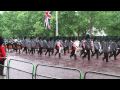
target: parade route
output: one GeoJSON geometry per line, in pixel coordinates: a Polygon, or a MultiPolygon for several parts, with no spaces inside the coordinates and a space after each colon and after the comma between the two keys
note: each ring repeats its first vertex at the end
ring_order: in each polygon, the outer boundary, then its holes
{"type": "MultiPolygon", "coordinates": [[[[46,65],[50,65],[64,67],[75,68],[83,72],[84,73],[88,71],[92,71],[99,72],[107,74],[120,76],[120,57],[117,57],[117,60],[113,60],[113,58],[110,59],[108,63],[104,61],[101,59],[102,57],[99,58],[99,60],[96,60],[95,57],[91,58],[91,61],[89,61],[86,59],[82,60],[78,55],[78,59],[77,60],[71,59],[69,58],[69,54],[65,55],[67,56],[62,56],[62,58],[60,59],[56,56],[57,57],[53,56],[50,57],[46,56],[43,55],[42,57],[37,55],[38,54],[33,55],[19,54],[21,55],[14,53],[9,53],[8,56],[7,60],[12,59],[13,59],[29,62],[35,64],[33,65],[41,64],[46,65]]],[[[52,69],[48,67],[45,67],[45,70],[44,67],[40,67],[39,70],[42,70],[41,68],[43,68],[43,70],[41,73],[45,73],[44,74],[49,76],[49,74],[54,73],[57,78],[57,75],[60,75],[62,71],[59,70],[54,68],[52,69]]],[[[30,67],[32,66],[20,64],[21,63],[17,62],[11,65],[14,67],[22,70],[26,70],[30,72],[31,72],[31,68],[30,67]]],[[[64,75],[62,77],[63,79],[76,79],[76,77],[74,77],[74,76],[76,72],[75,73],[71,71],[70,72],[65,71],[64,75]],[[68,78],[68,77],[70,74],[71,76],[68,78]]],[[[20,76],[21,78],[19,79],[24,79],[25,77],[25,80],[27,75],[29,80],[29,76],[30,77],[32,76],[22,73],[16,73],[16,76],[15,74],[15,70],[14,72],[10,74],[10,75],[12,79],[12,75],[15,76],[15,80],[16,79],[18,74],[24,76],[20,76]]],[[[76,76],[78,76],[77,74],[76,76]]],[[[60,78],[59,76],[58,78],[60,78]]]]}

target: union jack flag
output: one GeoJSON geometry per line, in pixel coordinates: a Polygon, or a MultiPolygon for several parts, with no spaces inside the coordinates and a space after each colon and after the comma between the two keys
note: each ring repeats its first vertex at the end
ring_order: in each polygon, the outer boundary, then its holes
{"type": "Polygon", "coordinates": [[[51,17],[51,11],[45,11],[45,19],[44,24],[47,30],[48,28],[50,31],[51,27],[50,23],[51,17]]]}

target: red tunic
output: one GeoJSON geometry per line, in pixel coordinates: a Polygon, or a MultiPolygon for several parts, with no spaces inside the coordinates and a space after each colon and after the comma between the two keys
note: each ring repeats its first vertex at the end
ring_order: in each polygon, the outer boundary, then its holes
{"type": "Polygon", "coordinates": [[[0,47],[0,61],[3,60],[4,57],[6,57],[5,47],[2,45],[0,47]]]}

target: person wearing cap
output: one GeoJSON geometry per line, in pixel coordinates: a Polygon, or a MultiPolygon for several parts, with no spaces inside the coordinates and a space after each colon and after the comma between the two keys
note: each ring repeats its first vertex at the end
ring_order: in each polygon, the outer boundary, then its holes
{"type": "Polygon", "coordinates": [[[4,44],[4,40],[0,35],[0,75],[3,75],[4,66],[3,68],[2,64],[3,66],[6,58],[6,55],[5,48],[3,44],[4,44]]]}

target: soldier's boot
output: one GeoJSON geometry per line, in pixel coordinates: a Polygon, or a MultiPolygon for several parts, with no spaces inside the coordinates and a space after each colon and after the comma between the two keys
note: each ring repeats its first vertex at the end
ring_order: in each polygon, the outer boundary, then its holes
{"type": "Polygon", "coordinates": [[[103,53],[102,51],[100,54],[100,57],[103,53]]]}
{"type": "Polygon", "coordinates": [[[116,51],[113,52],[114,56],[114,60],[118,60],[116,58],[116,51]]]}
{"type": "Polygon", "coordinates": [[[52,49],[52,56],[54,53],[54,49],[52,49]]]}
{"type": "Polygon", "coordinates": [[[90,55],[88,55],[88,61],[90,61],[90,55]]]}
{"type": "Polygon", "coordinates": [[[20,53],[20,48],[19,50],[19,55],[20,53]]]}
{"type": "Polygon", "coordinates": [[[45,53],[45,57],[46,55],[48,51],[48,49],[45,53]]]}
{"type": "Polygon", "coordinates": [[[38,56],[40,53],[39,49],[37,52],[38,56]]]}
{"type": "Polygon", "coordinates": [[[81,50],[80,54],[80,58],[84,52],[85,51],[81,50]]]}
{"type": "Polygon", "coordinates": [[[71,51],[70,57],[71,59],[73,55],[71,51]]]}
{"type": "Polygon", "coordinates": [[[74,55],[74,59],[77,60],[77,57],[75,53],[74,55]]]}
{"type": "Polygon", "coordinates": [[[106,57],[106,62],[108,62],[108,57],[106,57]]]}
{"type": "Polygon", "coordinates": [[[108,62],[108,53],[106,53],[106,57],[104,58],[106,58],[106,62],[108,62]]]}
{"type": "Polygon", "coordinates": [[[39,52],[40,54],[41,56],[43,52],[42,51],[42,47],[39,52]]]}
{"type": "Polygon", "coordinates": [[[69,48],[68,49],[68,53],[70,53],[69,48]]]}
{"type": "Polygon", "coordinates": [[[120,48],[116,54],[117,57],[120,53],[120,48]]]}
{"type": "Polygon", "coordinates": [[[59,51],[58,49],[55,54],[55,57],[59,51]]]}
{"type": "Polygon", "coordinates": [[[96,55],[96,59],[99,59],[99,51],[97,51],[96,55]]]}
{"type": "Polygon", "coordinates": [[[82,59],[86,58],[87,54],[86,52],[82,53],[84,54],[82,57],[82,59]]]}
{"type": "Polygon", "coordinates": [[[27,50],[25,50],[25,51],[27,55],[27,50]]]}
{"type": "Polygon", "coordinates": [[[51,49],[49,49],[49,56],[50,58],[51,49]]]}
{"type": "Polygon", "coordinates": [[[90,61],[90,50],[88,50],[88,61],[90,61]]]}
{"type": "Polygon", "coordinates": [[[59,60],[61,57],[61,53],[59,53],[59,60]]]}
{"type": "Polygon", "coordinates": [[[72,50],[70,55],[70,59],[74,54],[74,51],[72,50]]]}
{"type": "Polygon", "coordinates": [[[91,50],[90,50],[92,54],[91,53],[91,57],[93,54],[93,57],[96,53],[96,51],[94,52],[91,50]]]}
{"type": "Polygon", "coordinates": [[[93,57],[96,53],[95,51],[94,54],[93,52],[91,56],[93,57]]]}

